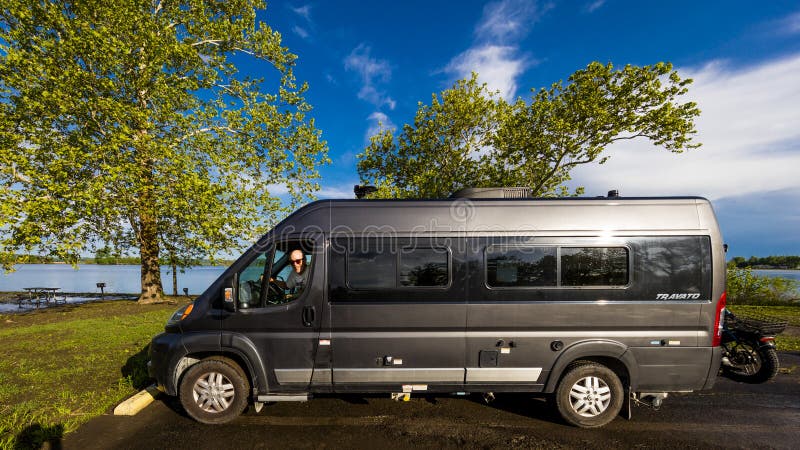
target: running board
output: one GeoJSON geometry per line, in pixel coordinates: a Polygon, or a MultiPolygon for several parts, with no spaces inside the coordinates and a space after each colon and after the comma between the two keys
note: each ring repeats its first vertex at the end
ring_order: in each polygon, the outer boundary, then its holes
{"type": "Polygon", "coordinates": [[[311,395],[307,393],[303,393],[301,394],[282,394],[260,395],[256,398],[258,402],[304,402],[310,399],[311,395]]]}

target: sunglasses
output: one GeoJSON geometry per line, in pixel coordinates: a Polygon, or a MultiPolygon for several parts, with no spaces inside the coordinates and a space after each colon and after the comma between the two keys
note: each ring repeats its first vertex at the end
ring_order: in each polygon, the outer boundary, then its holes
{"type": "Polygon", "coordinates": [[[294,260],[291,260],[292,265],[293,264],[297,264],[305,262],[304,261],[304,259],[298,259],[294,260]]]}

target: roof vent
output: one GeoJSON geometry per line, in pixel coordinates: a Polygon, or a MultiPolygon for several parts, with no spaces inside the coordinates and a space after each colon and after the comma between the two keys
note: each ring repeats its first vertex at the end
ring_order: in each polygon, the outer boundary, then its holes
{"type": "Polygon", "coordinates": [[[503,199],[526,198],[532,198],[532,189],[528,187],[494,187],[490,188],[464,188],[452,194],[449,198],[462,198],[475,199],[480,198],[503,199]]]}
{"type": "Polygon", "coordinates": [[[619,191],[617,190],[609,190],[607,194],[607,197],[610,198],[614,198],[619,197],[619,191]]]}

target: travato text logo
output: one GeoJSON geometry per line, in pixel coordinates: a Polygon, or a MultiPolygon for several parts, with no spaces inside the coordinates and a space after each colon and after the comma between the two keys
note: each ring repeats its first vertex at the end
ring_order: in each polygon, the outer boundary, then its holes
{"type": "Polygon", "coordinates": [[[660,293],[656,296],[658,300],[694,300],[700,298],[700,293],[674,293],[672,294],[660,293]]]}

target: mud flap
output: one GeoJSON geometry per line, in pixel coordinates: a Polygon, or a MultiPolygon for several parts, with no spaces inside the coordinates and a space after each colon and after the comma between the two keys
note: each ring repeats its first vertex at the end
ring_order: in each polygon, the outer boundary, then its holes
{"type": "Polygon", "coordinates": [[[630,386],[629,386],[624,389],[625,393],[625,397],[620,414],[623,417],[628,420],[631,420],[632,416],[632,409],[631,405],[632,401],[631,399],[633,394],[631,393],[630,386]]]}

